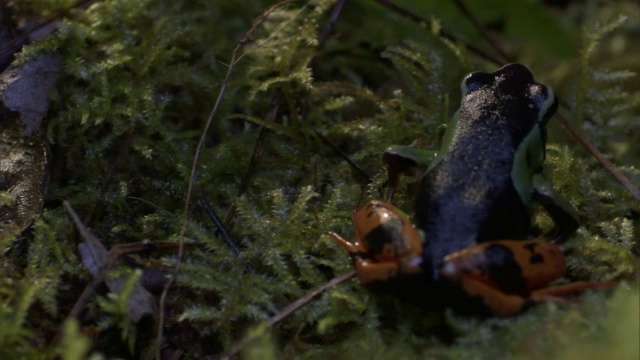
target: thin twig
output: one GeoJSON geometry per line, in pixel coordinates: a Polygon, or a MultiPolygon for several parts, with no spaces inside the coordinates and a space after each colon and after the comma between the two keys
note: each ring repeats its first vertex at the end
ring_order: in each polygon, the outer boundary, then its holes
{"type": "Polygon", "coordinates": [[[159,309],[158,324],[156,338],[156,352],[155,356],[157,360],[161,360],[161,347],[164,322],[164,310],[168,293],[179,272],[184,253],[184,236],[186,232],[190,202],[194,184],[196,180],[197,168],[202,150],[204,146],[208,131],[212,125],[223,97],[225,93],[235,66],[240,56],[239,52],[244,46],[252,40],[258,28],[272,12],[295,1],[293,0],[285,0],[274,5],[267,9],[256,19],[251,27],[236,46],[233,51],[225,77],[215,102],[208,116],[193,158],[190,177],[186,196],[181,229],[179,237],[179,247],[178,256],[173,274],[167,282],[162,292],[159,303],[159,309]]]}
{"type": "MultiPolygon", "coordinates": [[[[290,315],[313,300],[325,291],[354,277],[356,272],[352,270],[334,278],[321,286],[311,291],[306,295],[290,304],[268,320],[266,330],[272,328],[290,315]]],[[[255,339],[255,335],[251,336],[248,336],[244,338],[234,346],[230,352],[226,354],[224,358],[230,358],[235,356],[246,346],[253,340],[255,339]]]]}
{"type": "MultiPolygon", "coordinates": [[[[269,129],[261,125],[258,138],[255,144],[253,153],[249,163],[241,181],[240,185],[236,194],[236,200],[248,190],[250,180],[258,163],[262,156],[265,147],[267,143],[267,137],[269,129]]],[[[274,96],[272,100],[273,105],[265,117],[266,122],[274,122],[279,110],[283,98],[281,92],[278,91],[274,96]]],[[[226,227],[230,226],[235,216],[236,206],[235,202],[229,207],[223,223],[226,227]]]]}
{"type": "Polygon", "coordinates": [[[319,37],[317,49],[319,50],[323,48],[325,44],[332,32],[335,27],[344,7],[346,0],[340,0],[334,7],[327,25],[319,37]]]}
{"type": "Polygon", "coordinates": [[[357,164],[350,159],[350,157],[323,135],[317,131],[313,132],[324,142],[335,151],[350,165],[356,170],[356,172],[360,174],[366,182],[367,184],[373,182],[373,179],[357,164]]]}
{"type": "MultiPolygon", "coordinates": [[[[388,0],[375,0],[380,4],[389,9],[417,23],[429,25],[430,23],[428,20],[418,15],[399,5],[388,0]]],[[[483,50],[471,44],[464,43],[465,47],[469,49],[473,53],[480,57],[493,63],[499,64],[500,60],[488,54],[483,50]]],[[[462,42],[453,35],[442,29],[439,34],[444,38],[449,40],[453,42],[462,42]]]]}
{"type": "MultiPolygon", "coordinates": [[[[104,280],[108,271],[111,267],[111,264],[108,264],[108,260],[106,257],[105,260],[100,266],[100,271],[91,280],[86,286],[83,292],[76,301],[72,309],[68,315],[68,317],[73,317],[78,318],[86,307],[98,287],[104,280]]],[[[63,201],[63,206],[65,210],[71,218],[82,238],[86,239],[93,236],[84,225],[75,211],[67,201],[63,201]]]]}
{"type": "Polygon", "coordinates": [[[241,253],[240,249],[236,242],[223,223],[209,202],[204,195],[200,192],[200,201],[205,210],[209,216],[215,224],[217,229],[214,235],[222,237],[225,242],[229,247],[237,258],[241,253]]]}
{"type": "Polygon", "coordinates": [[[268,327],[273,327],[290,315],[314,299],[322,293],[327,290],[352,278],[355,276],[355,271],[352,270],[338,276],[310,292],[306,295],[290,304],[277,314],[272,317],[268,322],[268,327]]]}
{"type": "Polygon", "coordinates": [[[71,10],[78,8],[87,8],[92,5],[103,0],[90,0],[86,1],[81,1],[60,12],[51,19],[35,26],[28,31],[21,35],[15,38],[7,44],[0,48],[0,55],[12,48],[17,47],[21,47],[29,41],[29,37],[38,31],[54,24],[57,22],[71,10]]]}
{"type": "Polygon", "coordinates": [[[505,52],[489,34],[486,29],[469,10],[466,6],[463,0],[454,0],[454,2],[457,6],[459,10],[472,24],[480,34],[491,47],[505,62],[509,63],[513,62],[512,57],[505,52]]]}

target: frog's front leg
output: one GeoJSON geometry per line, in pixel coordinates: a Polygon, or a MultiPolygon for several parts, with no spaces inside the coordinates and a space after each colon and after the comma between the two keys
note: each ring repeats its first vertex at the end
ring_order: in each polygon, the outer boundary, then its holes
{"type": "Polygon", "coordinates": [[[551,242],[556,243],[564,241],[568,237],[576,231],[579,226],[578,214],[568,201],[555,192],[551,184],[540,175],[535,175],[533,179],[534,191],[533,195],[534,199],[542,205],[549,214],[554,222],[554,228],[547,236],[551,242]]]}
{"type": "Polygon", "coordinates": [[[393,201],[393,197],[401,176],[405,175],[419,178],[422,174],[421,168],[424,171],[428,166],[437,157],[437,152],[421,148],[417,141],[408,146],[400,145],[396,145],[388,147],[383,154],[383,160],[387,166],[389,182],[389,193],[386,201],[390,203],[393,201]]]}
{"type": "Polygon", "coordinates": [[[548,283],[565,275],[567,270],[564,255],[558,245],[549,243],[545,237],[529,241],[511,240],[490,241],[462,250],[445,257],[440,273],[446,279],[458,284],[465,293],[472,297],[479,297],[491,312],[499,316],[512,316],[524,310],[531,305],[546,301],[569,302],[569,295],[591,289],[616,287],[616,283],[604,282],[578,282],[548,288],[544,288],[548,283]]]}

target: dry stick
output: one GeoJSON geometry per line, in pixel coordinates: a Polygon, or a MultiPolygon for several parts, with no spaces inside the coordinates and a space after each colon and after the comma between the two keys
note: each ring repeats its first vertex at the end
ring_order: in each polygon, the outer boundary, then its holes
{"type": "Polygon", "coordinates": [[[0,48],[0,54],[4,53],[15,46],[19,46],[22,47],[25,43],[29,41],[29,37],[34,33],[42,29],[52,25],[59,21],[62,17],[72,9],[81,8],[87,8],[92,5],[103,0],[90,0],[86,1],[80,1],[77,3],[62,11],[51,19],[40,24],[31,29],[25,33],[17,37],[10,42],[6,45],[0,48]]]}
{"type": "MultiPolygon", "coordinates": [[[[401,15],[408,18],[413,21],[419,23],[429,24],[428,20],[388,0],[375,0],[380,4],[401,15]]],[[[471,52],[484,59],[497,64],[501,63],[500,60],[488,54],[481,49],[473,45],[464,43],[465,47],[469,49],[471,52]]],[[[456,37],[442,29],[439,34],[443,37],[453,42],[457,42],[459,41],[456,37]]]]}
{"type": "MultiPolygon", "coordinates": [[[[254,151],[251,159],[246,171],[245,172],[237,193],[236,194],[236,199],[245,193],[248,188],[250,179],[262,155],[267,139],[268,129],[261,125],[259,136],[254,147],[254,151]]],[[[281,92],[277,92],[273,97],[271,101],[273,105],[269,112],[267,114],[265,119],[269,122],[274,122],[281,104],[283,100],[283,96],[281,92]]],[[[230,227],[236,212],[237,206],[235,201],[229,208],[223,222],[225,226],[230,227]]],[[[289,21],[279,28],[281,29],[288,25],[289,21]]],[[[302,7],[298,14],[305,8],[302,7]]],[[[267,38],[264,43],[268,40],[267,38]]]]}
{"type": "MultiPolygon", "coordinates": [[[[267,323],[267,329],[271,328],[310,302],[322,293],[330,288],[348,280],[355,276],[355,271],[352,270],[331,280],[319,287],[311,291],[306,295],[290,304],[270,319],[267,323]]],[[[347,0],[342,0],[336,4],[333,10],[328,23],[319,38],[317,50],[321,50],[324,46],[336,24],[347,0]]],[[[356,164],[343,152],[328,140],[327,138],[317,131],[313,132],[336,151],[364,177],[366,181],[372,182],[370,176],[356,164]]],[[[254,339],[254,336],[247,336],[237,343],[234,347],[224,358],[233,357],[254,339]]]]}
{"type": "MultiPolygon", "coordinates": [[[[344,7],[346,0],[342,0],[336,4],[333,10],[328,23],[319,38],[317,50],[321,50],[323,48],[331,33],[335,27],[344,7]]],[[[334,150],[349,164],[369,183],[373,181],[372,179],[363,169],[350,159],[348,155],[335,145],[326,137],[318,131],[313,132],[326,144],[334,150]]]]}
{"type": "MultiPolygon", "coordinates": [[[[248,188],[250,179],[262,155],[267,139],[268,129],[261,125],[259,136],[254,147],[254,151],[248,167],[243,176],[240,186],[236,195],[236,199],[245,193],[248,188]]],[[[272,107],[266,116],[267,122],[274,122],[283,99],[283,95],[281,92],[277,92],[273,97],[271,101],[272,107]]],[[[229,207],[223,223],[225,226],[230,227],[236,212],[237,206],[235,202],[229,207]]],[[[281,29],[288,25],[289,21],[279,28],[281,29]]],[[[302,7],[298,14],[305,8],[302,7]]]]}
{"type": "Polygon", "coordinates": [[[323,48],[331,33],[335,27],[344,7],[346,0],[340,0],[334,7],[327,25],[320,36],[318,42],[317,50],[321,50],[323,48]]]}
{"type": "MultiPolygon", "coordinates": [[[[262,155],[267,142],[268,128],[261,126],[259,135],[255,145],[253,153],[249,163],[241,181],[238,191],[236,194],[236,200],[245,193],[248,188],[250,179],[262,155]]],[[[267,114],[265,118],[266,122],[274,122],[280,106],[282,102],[282,95],[279,91],[273,98],[272,102],[273,106],[267,114]]],[[[229,208],[226,215],[223,224],[228,227],[229,227],[235,215],[236,207],[235,201],[229,208]]]]}
{"type": "Polygon", "coordinates": [[[468,9],[465,4],[463,0],[454,0],[454,2],[457,6],[459,10],[472,24],[494,51],[507,62],[509,63],[513,62],[512,57],[505,52],[494,40],[489,34],[485,28],[477,19],[468,9]]]}
{"type": "Polygon", "coordinates": [[[355,275],[355,270],[351,270],[338,276],[324,284],[313,290],[303,297],[293,302],[271,318],[268,322],[269,328],[274,326],[301,307],[305,305],[315,298],[323,292],[332,287],[340,284],[354,277],[355,275]]]}
{"type": "Polygon", "coordinates": [[[236,257],[240,257],[241,251],[237,243],[229,232],[226,227],[204,195],[200,191],[200,201],[206,212],[214,223],[218,230],[213,234],[220,237],[221,237],[236,257]]]}
{"type": "MultiPolygon", "coordinates": [[[[285,318],[313,300],[322,293],[332,287],[342,283],[354,277],[356,272],[352,270],[334,278],[321,286],[311,291],[306,295],[290,304],[277,314],[272,317],[268,320],[266,330],[272,328],[285,318]]],[[[253,336],[248,336],[244,338],[238,343],[237,343],[229,353],[225,355],[225,358],[229,358],[235,356],[239,352],[253,340],[255,339],[255,335],[253,336]]]]}
{"type": "Polygon", "coordinates": [[[364,170],[357,164],[345,153],[322,134],[317,131],[313,132],[327,145],[337,152],[339,156],[343,158],[348,164],[352,166],[361,177],[368,183],[374,182],[373,181],[372,177],[368,175],[366,171],[364,170]]]}
{"type": "Polygon", "coordinates": [[[158,326],[156,337],[156,359],[161,360],[161,353],[162,331],[164,324],[164,309],[169,289],[175,280],[179,272],[182,259],[184,255],[184,237],[186,230],[188,213],[193,186],[196,180],[196,171],[199,160],[206,138],[208,131],[211,126],[229,82],[235,65],[239,59],[239,52],[246,44],[252,40],[257,29],[266,19],[269,14],[274,11],[293,2],[293,0],[286,0],[272,6],[263,12],[254,22],[251,28],[243,37],[233,50],[230,63],[215,103],[207,119],[195,152],[186,196],[181,229],[179,237],[179,250],[173,276],[167,282],[162,292],[159,304],[158,326]]]}

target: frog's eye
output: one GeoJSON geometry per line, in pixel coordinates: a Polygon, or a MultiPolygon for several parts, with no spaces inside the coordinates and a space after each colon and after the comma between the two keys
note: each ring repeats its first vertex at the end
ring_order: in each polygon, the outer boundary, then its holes
{"type": "Polygon", "coordinates": [[[531,102],[531,107],[535,107],[539,111],[538,123],[544,123],[556,112],[557,108],[557,100],[555,95],[553,91],[549,88],[543,85],[537,84],[530,87],[528,93],[528,97],[531,102]]]}
{"type": "Polygon", "coordinates": [[[528,98],[530,99],[531,103],[535,108],[540,109],[543,107],[544,103],[548,100],[549,96],[547,87],[537,84],[536,84],[529,87],[528,92],[528,98]]]}
{"type": "Polygon", "coordinates": [[[484,87],[494,82],[494,78],[491,74],[480,72],[473,72],[468,75],[461,83],[461,92],[463,97],[484,87]]]}

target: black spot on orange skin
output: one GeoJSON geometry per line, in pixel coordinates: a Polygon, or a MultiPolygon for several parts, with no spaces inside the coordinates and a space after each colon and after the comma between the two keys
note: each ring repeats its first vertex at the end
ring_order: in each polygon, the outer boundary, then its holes
{"type": "Polygon", "coordinates": [[[382,226],[378,226],[366,235],[366,243],[368,244],[371,255],[380,254],[384,248],[384,244],[389,240],[386,236],[386,232],[382,226]]]}
{"type": "Polygon", "coordinates": [[[530,259],[530,264],[543,264],[545,261],[544,257],[540,254],[536,252],[536,248],[538,245],[534,243],[530,243],[525,245],[524,244],[524,248],[530,251],[532,255],[530,259]]]}
{"type": "Polygon", "coordinates": [[[522,274],[522,270],[517,262],[511,249],[506,246],[495,244],[487,247],[484,252],[488,264],[492,264],[487,270],[489,278],[502,290],[508,292],[516,292],[526,287],[526,281],[522,274]]]}
{"type": "Polygon", "coordinates": [[[371,255],[380,254],[383,252],[385,244],[388,243],[393,242],[393,239],[401,239],[403,235],[402,230],[402,220],[395,218],[391,218],[383,225],[378,226],[366,235],[366,243],[367,241],[371,255]]]}
{"type": "Polygon", "coordinates": [[[530,259],[530,263],[533,264],[542,264],[545,262],[543,256],[539,254],[534,254],[530,259]]]}

